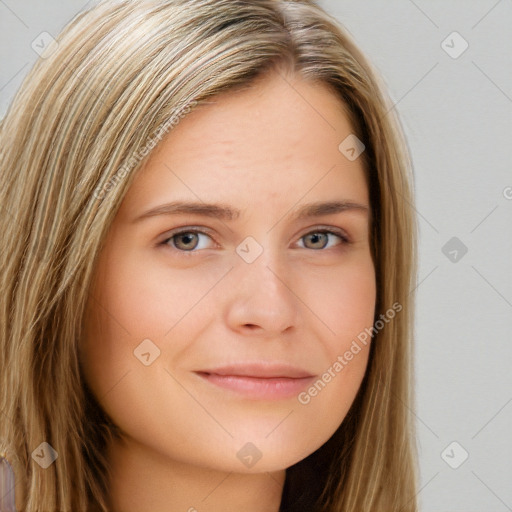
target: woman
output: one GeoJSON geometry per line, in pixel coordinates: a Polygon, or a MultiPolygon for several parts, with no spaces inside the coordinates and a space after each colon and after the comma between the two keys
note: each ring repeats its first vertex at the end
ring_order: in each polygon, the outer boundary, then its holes
{"type": "Polygon", "coordinates": [[[1,125],[2,293],[0,353],[2,369],[0,451],[13,468],[18,511],[132,510],[357,511],[417,511],[414,429],[409,412],[413,402],[411,367],[416,234],[409,162],[399,123],[377,74],[348,36],[313,1],[144,0],[136,2],[106,0],[76,18],[47,50],[25,81],[1,125]]]}

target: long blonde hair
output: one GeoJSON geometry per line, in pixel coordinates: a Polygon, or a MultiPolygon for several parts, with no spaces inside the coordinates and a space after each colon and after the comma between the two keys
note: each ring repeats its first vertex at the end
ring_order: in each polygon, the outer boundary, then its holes
{"type": "Polygon", "coordinates": [[[376,320],[396,303],[402,306],[401,313],[373,336],[366,376],[347,416],[333,437],[313,454],[287,470],[281,511],[416,512],[417,464],[414,424],[410,412],[414,407],[412,360],[414,285],[416,281],[416,221],[413,211],[412,167],[399,120],[382,79],[344,30],[312,0],[105,0],[75,18],[31,70],[0,125],[0,277],[2,296],[0,311],[0,453],[4,453],[15,471],[18,508],[25,511],[108,511],[109,464],[104,455],[105,445],[118,433],[84,384],[78,353],[89,288],[103,240],[131,182],[164,128],[169,129],[185,110],[221,92],[249,86],[258,76],[287,67],[305,79],[326,84],[344,102],[356,135],[366,146],[362,156],[368,180],[373,219],[371,246],[377,277],[376,320]],[[34,451],[45,441],[55,450],[58,459],[46,469],[36,462],[34,451]]]}

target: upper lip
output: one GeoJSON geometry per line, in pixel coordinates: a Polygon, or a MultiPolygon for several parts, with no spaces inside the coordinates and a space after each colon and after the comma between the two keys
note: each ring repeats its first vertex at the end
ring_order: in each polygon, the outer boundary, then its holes
{"type": "Polygon", "coordinates": [[[219,367],[197,371],[196,373],[216,374],[222,376],[241,376],[259,378],[302,378],[313,377],[314,375],[304,369],[284,363],[276,363],[252,362],[250,363],[243,363],[219,367]]]}

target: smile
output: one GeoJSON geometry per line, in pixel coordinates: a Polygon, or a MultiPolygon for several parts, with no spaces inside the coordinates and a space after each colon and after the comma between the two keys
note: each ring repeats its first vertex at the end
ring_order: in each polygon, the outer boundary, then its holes
{"type": "Polygon", "coordinates": [[[315,376],[291,377],[284,376],[267,377],[244,375],[223,375],[215,373],[201,372],[194,372],[204,380],[214,386],[232,391],[245,396],[248,398],[264,400],[279,400],[294,397],[310,384],[314,380],[315,376]]]}

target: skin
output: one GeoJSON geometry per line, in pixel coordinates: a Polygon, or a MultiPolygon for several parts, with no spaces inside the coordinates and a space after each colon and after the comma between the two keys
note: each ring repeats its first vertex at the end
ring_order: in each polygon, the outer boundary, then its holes
{"type": "Polygon", "coordinates": [[[286,468],[305,458],[328,440],[342,422],[360,386],[367,364],[369,345],[365,347],[305,406],[295,396],[279,399],[259,399],[218,387],[200,378],[194,371],[242,361],[286,361],[320,378],[365,327],[372,327],[376,297],[375,274],[370,249],[370,212],[351,210],[298,220],[292,216],[299,206],[316,201],[347,200],[371,207],[361,158],[349,162],[337,147],[353,130],[338,99],[325,85],[309,83],[297,76],[283,77],[274,72],[255,83],[250,90],[225,93],[187,114],[158,146],[132,184],[112,224],[100,256],[86,318],[86,335],[80,349],[86,380],[103,408],[124,433],[124,441],[111,444],[108,454],[114,471],[111,486],[112,511],[123,512],[150,510],[155,512],[243,510],[247,512],[278,512],[286,468]],[[222,203],[241,210],[239,218],[228,220],[193,214],[160,215],[134,222],[146,210],[175,200],[222,203]],[[146,338],[160,349],[160,355],[147,367],[133,353],[146,338]],[[264,250],[251,264],[244,260],[235,250],[249,236],[264,250]],[[262,455],[252,467],[246,466],[236,454],[249,441],[262,455]],[[207,234],[171,238],[171,229],[191,227],[199,228],[207,234]],[[335,234],[314,239],[320,228],[338,229],[350,239],[348,244],[335,234]]]}

